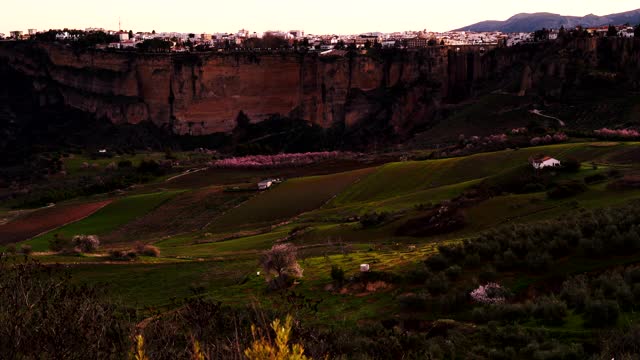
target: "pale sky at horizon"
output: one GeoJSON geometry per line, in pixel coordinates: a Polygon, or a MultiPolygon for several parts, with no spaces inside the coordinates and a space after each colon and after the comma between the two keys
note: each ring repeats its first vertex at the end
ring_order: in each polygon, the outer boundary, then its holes
{"type": "Polygon", "coordinates": [[[12,30],[63,28],[75,28],[100,27],[117,30],[120,16],[123,29],[138,31],[169,31],[203,33],[234,32],[242,28],[252,31],[300,29],[312,34],[341,34],[377,31],[385,32],[411,30],[446,31],[484,20],[504,20],[517,13],[528,12],[551,12],[566,15],[583,16],[589,14],[606,15],[640,8],[639,0],[476,0],[439,1],[425,0],[319,0],[229,0],[225,1],[211,0],[174,1],[166,0],[118,0],[102,1],[80,0],[31,0],[27,2],[11,1],[0,6],[0,32],[7,34],[12,30]]]}

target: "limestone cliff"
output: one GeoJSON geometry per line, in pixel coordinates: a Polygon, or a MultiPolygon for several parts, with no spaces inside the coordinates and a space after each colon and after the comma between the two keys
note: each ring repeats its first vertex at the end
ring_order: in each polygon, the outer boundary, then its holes
{"type": "Polygon", "coordinates": [[[403,133],[417,124],[428,123],[443,105],[468,99],[481,89],[498,90],[524,95],[533,92],[555,96],[569,85],[580,81],[579,73],[601,68],[624,74],[637,86],[640,58],[639,41],[620,39],[604,43],[596,39],[578,39],[567,44],[540,44],[513,48],[455,47],[436,47],[415,51],[398,51],[328,57],[312,53],[255,54],[245,53],[145,54],[131,52],[109,52],[94,50],[75,50],[68,46],[21,42],[0,42],[0,62],[31,79],[33,90],[41,105],[60,103],[118,124],[148,121],[177,134],[206,134],[231,131],[235,126],[238,115],[241,111],[255,123],[276,115],[302,119],[326,128],[339,124],[348,127],[373,119],[381,119],[389,123],[396,133],[403,133]]]}
{"type": "MultiPolygon", "coordinates": [[[[479,75],[478,69],[459,69],[470,60],[480,56],[477,48],[465,49],[464,56],[451,49],[439,47],[417,52],[382,54],[378,57],[364,55],[324,57],[314,54],[287,53],[283,54],[224,54],[214,53],[192,54],[146,54],[84,50],[76,52],[69,47],[52,44],[4,43],[0,47],[0,55],[11,68],[32,78],[34,90],[41,98],[41,104],[60,101],[69,106],[109,120],[116,124],[149,121],[180,134],[205,134],[230,131],[235,127],[238,114],[243,111],[254,123],[276,115],[300,118],[326,128],[339,123],[351,126],[380,111],[392,112],[390,119],[398,127],[409,121],[421,121],[436,103],[464,87],[470,73],[474,79],[479,75]]],[[[472,65],[479,68],[481,63],[472,65]]]]}

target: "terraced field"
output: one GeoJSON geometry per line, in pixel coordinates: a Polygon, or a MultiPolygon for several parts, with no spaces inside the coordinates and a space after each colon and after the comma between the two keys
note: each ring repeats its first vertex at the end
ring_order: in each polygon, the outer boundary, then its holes
{"type": "Polygon", "coordinates": [[[249,228],[256,228],[266,226],[292,218],[306,211],[310,211],[319,207],[360,179],[369,174],[374,169],[364,169],[328,175],[291,179],[277,185],[270,190],[259,194],[238,207],[217,218],[209,227],[209,231],[219,233],[236,231],[249,228]]]}
{"type": "Polygon", "coordinates": [[[53,239],[55,233],[67,237],[71,237],[78,234],[89,234],[104,235],[133,220],[147,213],[179,193],[179,191],[168,191],[162,192],[129,196],[116,200],[104,207],[85,219],[75,222],[34,238],[25,243],[31,245],[34,251],[47,251],[49,240],[53,239]]]}
{"type": "MultiPolygon", "coordinates": [[[[562,159],[574,157],[586,162],[578,173],[558,175],[558,179],[582,181],[584,177],[614,169],[632,172],[636,164],[626,160],[634,156],[638,143],[611,143],[573,143],[479,154],[466,157],[436,160],[389,163],[381,166],[326,175],[293,177],[267,191],[258,193],[221,191],[228,184],[250,184],[261,177],[254,172],[238,171],[216,172],[212,170],[177,179],[171,190],[128,196],[117,199],[89,217],[28,241],[36,251],[45,251],[54,232],[69,236],[82,233],[99,234],[107,246],[124,247],[138,240],[151,241],[161,250],[161,257],[155,260],[142,258],[132,263],[115,263],[89,257],[42,256],[44,262],[68,262],[77,280],[91,283],[104,282],[127,301],[143,306],[171,306],[171,297],[190,297],[196,287],[222,301],[242,303],[259,296],[264,303],[277,305],[278,300],[264,295],[264,279],[255,275],[258,269],[257,260],[262,251],[285,239],[298,245],[305,277],[296,290],[309,296],[320,296],[325,299],[325,308],[319,319],[330,319],[341,313],[351,322],[374,316],[377,311],[389,311],[395,309],[384,292],[363,295],[366,301],[356,301],[353,297],[337,298],[321,290],[329,280],[331,265],[343,266],[348,276],[356,274],[359,263],[370,263],[375,269],[393,272],[407,271],[427,255],[436,252],[437,245],[443,242],[458,242],[481,231],[504,224],[542,221],[586,209],[620,205],[628,200],[640,198],[640,190],[613,191],[607,185],[609,181],[588,185],[585,193],[564,200],[551,200],[542,192],[527,194],[501,194],[464,209],[467,222],[464,228],[450,233],[427,237],[398,236],[395,231],[406,221],[423,214],[418,205],[435,204],[455,197],[483,181],[498,178],[525,164],[531,155],[543,153],[562,159]],[[394,216],[378,226],[363,228],[357,217],[372,211],[387,211],[394,216]],[[592,169],[591,162],[599,163],[597,169],[592,169]]],[[[151,184],[148,188],[157,189],[159,184],[151,184]]]]}

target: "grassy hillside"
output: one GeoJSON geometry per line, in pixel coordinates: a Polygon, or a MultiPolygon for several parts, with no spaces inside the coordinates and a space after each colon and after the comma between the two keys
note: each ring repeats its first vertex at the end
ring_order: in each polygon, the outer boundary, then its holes
{"type": "Polygon", "coordinates": [[[276,185],[271,189],[257,195],[243,204],[216,219],[209,227],[210,232],[229,232],[242,229],[253,228],[272,224],[279,221],[283,221],[307,211],[317,208],[372,171],[370,168],[348,172],[328,175],[291,179],[276,185]]]}
{"type": "MultiPolygon", "coordinates": [[[[107,247],[128,248],[138,239],[153,243],[161,251],[158,257],[141,256],[132,261],[112,260],[106,251],[80,256],[49,255],[37,257],[45,263],[67,263],[76,283],[98,284],[145,316],[172,309],[183,309],[182,302],[219,301],[235,309],[250,305],[279,314],[292,313],[304,325],[323,328],[329,323],[334,331],[343,331],[362,342],[390,336],[381,328],[373,336],[362,329],[364,325],[411,329],[421,336],[445,319],[453,331],[459,330],[484,345],[493,320],[498,334],[509,326],[539,334],[538,341],[547,341],[551,332],[558,344],[545,343],[546,348],[593,340],[597,333],[586,311],[567,301],[552,324],[541,314],[560,296],[559,289],[572,277],[589,271],[596,276],[620,267],[637,264],[640,258],[634,236],[637,226],[623,221],[634,216],[626,205],[629,201],[640,200],[640,188],[612,186],[625,176],[637,177],[640,167],[634,160],[640,144],[629,142],[584,142],[477,154],[458,158],[388,163],[377,167],[318,176],[304,176],[307,169],[266,191],[224,192],[231,178],[248,188],[258,175],[254,172],[199,173],[191,188],[189,179],[175,183],[185,190],[164,191],[121,197],[85,219],[29,241],[36,250],[47,250],[48,241],[56,232],[69,237],[80,233],[101,235],[107,247]],[[280,243],[295,243],[303,276],[287,290],[270,291],[258,261],[266,249],[280,243]],[[398,231],[412,223],[418,227],[436,220],[443,207],[458,206],[463,222],[457,227],[424,235],[410,236],[398,231]],[[475,303],[469,297],[472,290],[491,280],[508,289],[510,302],[505,309],[475,303]],[[537,174],[526,164],[529,156],[542,153],[563,160],[578,158],[583,164],[573,170],[561,169],[537,174]],[[565,184],[575,184],[579,191],[555,198],[551,193],[565,184]],[[363,221],[373,212],[386,215],[373,224],[363,221]],[[464,254],[445,248],[441,246],[466,246],[464,254]],[[360,264],[369,264],[373,272],[360,274],[360,264]],[[606,219],[617,219],[618,234],[606,219]],[[553,234],[544,233],[549,226],[559,229],[553,234]],[[532,181],[537,185],[526,191],[520,191],[532,181]],[[591,244],[595,238],[611,241],[591,244]],[[601,208],[614,208],[603,214],[598,212],[601,208]],[[603,226],[595,229],[590,221],[603,226]]],[[[632,307],[619,308],[617,322],[604,328],[614,331],[639,320],[632,307]]],[[[495,340],[502,350],[504,340],[495,340]]],[[[598,287],[601,279],[588,286],[598,287]]],[[[630,283],[628,273],[621,278],[630,283]]],[[[597,301],[597,290],[590,297],[597,301]]]]}

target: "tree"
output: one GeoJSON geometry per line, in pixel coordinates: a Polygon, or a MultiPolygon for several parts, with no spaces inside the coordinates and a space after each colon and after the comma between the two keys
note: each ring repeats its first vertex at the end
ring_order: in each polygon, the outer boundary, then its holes
{"type": "Polygon", "coordinates": [[[77,248],[84,253],[90,253],[95,251],[100,247],[100,242],[98,236],[94,235],[77,235],[73,237],[72,242],[77,248]]]}
{"type": "Polygon", "coordinates": [[[133,31],[131,30],[129,30],[128,34],[128,38],[131,39],[135,38],[134,37],[133,31]]]}
{"type": "Polygon", "coordinates": [[[639,38],[640,38],[640,24],[638,24],[634,29],[634,37],[639,38]]]}
{"type": "Polygon", "coordinates": [[[615,26],[611,25],[609,25],[607,33],[607,37],[616,37],[618,36],[618,32],[615,26]]]}
{"type": "Polygon", "coordinates": [[[299,265],[297,261],[297,248],[292,244],[276,244],[271,249],[264,252],[260,259],[260,264],[264,271],[265,278],[269,283],[272,288],[277,289],[283,288],[289,285],[293,279],[302,277],[303,270],[299,265]]]}
{"type": "Polygon", "coordinates": [[[538,42],[539,41],[545,41],[549,40],[549,35],[550,31],[548,29],[544,28],[543,29],[535,31],[534,34],[534,41],[538,42]]]}
{"type": "Polygon", "coordinates": [[[152,30],[152,34],[155,35],[156,33],[156,31],[154,30],[152,30]]]}

